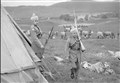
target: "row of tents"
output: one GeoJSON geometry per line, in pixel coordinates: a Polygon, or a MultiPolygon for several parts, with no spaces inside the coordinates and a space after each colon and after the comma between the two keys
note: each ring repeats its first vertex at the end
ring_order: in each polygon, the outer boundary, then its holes
{"type": "Polygon", "coordinates": [[[8,13],[3,6],[2,8],[1,6],[1,83],[48,83],[48,82],[42,74],[40,73],[39,68],[39,66],[35,64],[40,61],[38,57],[36,56],[34,52],[30,46],[30,42],[19,27],[8,13]]]}

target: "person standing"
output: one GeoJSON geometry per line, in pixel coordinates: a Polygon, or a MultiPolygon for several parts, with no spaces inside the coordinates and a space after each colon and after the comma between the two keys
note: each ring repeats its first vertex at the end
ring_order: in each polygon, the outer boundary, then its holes
{"type": "Polygon", "coordinates": [[[40,40],[38,38],[36,34],[36,29],[34,28],[36,28],[33,24],[30,29],[31,37],[32,44],[32,48],[37,56],[38,56],[39,59],[42,59],[44,57],[42,56],[44,51],[44,47],[40,40]]]}
{"type": "Polygon", "coordinates": [[[40,70],[42,74],[43,72],[51,76],[51,78],[53,78],[54,79],[51,72],[46,64],[46,62],[44,60],[43,54],[45,49],[45,45],[42,44],[39,37],[38,38],[39,34],[39,32],[42,30],[38,27],[37,23],[38,25],[38,15],[37,17],[34,13],[32,17],[31,16],[31,20],[32,20],[34,24],[31,26],[30,30],[31,40],[32,42],[31,47],[35,53],[38,58],[40,59],[40,61],[41,68],[40,69],[42,70],[40,70]]]}
{"type": "Polygon", "coordinates": [[[79,71],[80,73],[79,69],[80,71],[80,66],[81,62],[80,64],[81,60],[80,62],[81,58],[81,51],[85,51],[81,48],[81,44],[79,40],[77,35],[77,31],[73,30],[75,31],[71,31],[71,33],[67,40],[66,49],[65,50],[69,52],[69,54],[68,58],[70,63],[71,63],[71,68],[72,66],[71,71],[71,78],[74,79],[75,78],[76,80],[79,76],[79,71]]]}

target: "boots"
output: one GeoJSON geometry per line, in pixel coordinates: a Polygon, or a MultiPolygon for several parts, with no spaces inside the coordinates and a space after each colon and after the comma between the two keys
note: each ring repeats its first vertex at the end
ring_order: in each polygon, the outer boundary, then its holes
{"type": "Polygon", "coordinates": [[[72,67],[71,72],[71,77],[70,75],[71,79],[74,79],[74,69],[72,67]]]}
{"type": "Polygon", "coordinates": [[[72,79],[76,78],[77,68],[72,68],[71,71],[71,77],[72,79]]]}

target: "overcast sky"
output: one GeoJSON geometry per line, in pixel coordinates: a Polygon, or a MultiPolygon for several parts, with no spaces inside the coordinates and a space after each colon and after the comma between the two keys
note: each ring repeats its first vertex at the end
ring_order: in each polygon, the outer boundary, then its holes
{"type": "MultiPolygon", "coordinates": [[[[110,1],[112,2],[112,1],[118,1],[118,0],[1,0],[1,2],[3,6],[20,6],[20,5],[42,5],[42,6],[49,6],[55,4],[55,3],[60,3],[60,2],[68,2],[68,1],[99,1],[99,2],[110,1]]],[[[119,1],[120,1],[120,0],[119,1]]]]}

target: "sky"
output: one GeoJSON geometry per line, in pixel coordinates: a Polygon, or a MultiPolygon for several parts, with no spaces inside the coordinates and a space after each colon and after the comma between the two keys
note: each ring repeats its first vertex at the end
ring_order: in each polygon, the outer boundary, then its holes
{"type": "Polygon", "coordinates": [[[24,5],[29,6],[34,5],[32,6],[38,5],[45,6],[49,6],[57,3],[64,2],[76,1],[80,2],[81,1],[95,1],[100,2],[104,2],[108,1],[106,2],[110,1],[108,2],[116,1],[120,1],[120,0],[1,0],[2,5],[5,6],[17,6],[24,5]]]}

